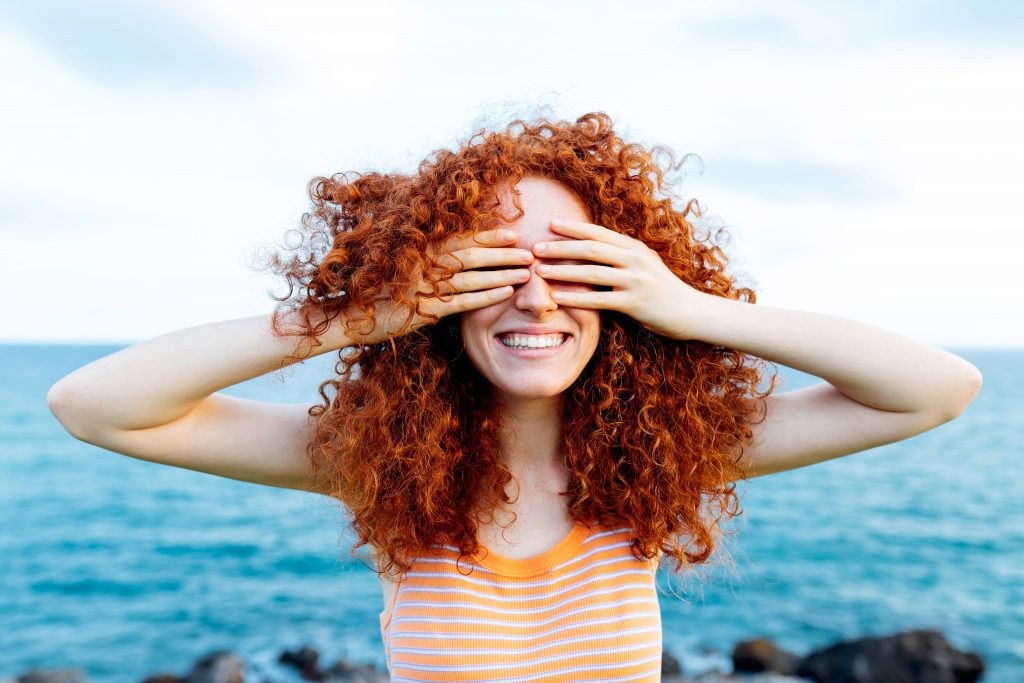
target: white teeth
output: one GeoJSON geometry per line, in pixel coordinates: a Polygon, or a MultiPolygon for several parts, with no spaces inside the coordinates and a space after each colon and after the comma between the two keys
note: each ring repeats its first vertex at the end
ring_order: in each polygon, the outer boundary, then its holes
{"type": "Polygon", "coordinates": [[[538,335],[529,335],[513,333],[512,334],[502,335],[498,338],[505,346],[516,349],[529,348],[546,348],[558,346],[562,343],[565,335],[560,333],[556,334],[538,335]]]}

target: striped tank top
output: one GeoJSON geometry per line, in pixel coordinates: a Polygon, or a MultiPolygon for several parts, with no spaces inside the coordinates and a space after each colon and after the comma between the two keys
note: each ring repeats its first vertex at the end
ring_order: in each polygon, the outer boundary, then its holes
{"type": "Polygon", "coordinates": [[[655,580],[656,561],[637,560],[630,548],[631,530],[625,527],[608,529],[577,521],[567,536],[549,551],[527,559],[511,559],[483,549],[477,555],[464,557],[456,569],[459,551],[453,546],[432,546],[433,554],[415,558],[406,577],[378,617],[392,683],[494,681],[505,683],[620,682],[655,683],[661,681],[662,627],[655,580]]]}

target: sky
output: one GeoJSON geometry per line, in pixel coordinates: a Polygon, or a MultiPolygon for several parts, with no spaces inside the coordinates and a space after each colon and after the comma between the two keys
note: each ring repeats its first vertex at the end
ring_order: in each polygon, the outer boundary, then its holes
{"type": "Polygon", "coordinates": [[[6,91],[0,107],[0,283],[5,293],[0,342],[131,343],[193,325],[271,312],[284,282],[251,267],[256,251],[282,243],[309,207],[308,180],[346,171],[411,171],[434,150],[455,147],[482,125],[492,128],[537,112],[570,120],[590,111],[605,111],[627,141],[669,147],[686,161],[671,190],[685,199],[697,198],[708,226],[725,228],[732,272],[757,291],[757,304],[854,318],[943,348],[1024,346],[1021,193],[1024,169],[1024,3],[987,1],[821,2],[541,2],[293,2],[0,0],[0,75],[6,91]]]}

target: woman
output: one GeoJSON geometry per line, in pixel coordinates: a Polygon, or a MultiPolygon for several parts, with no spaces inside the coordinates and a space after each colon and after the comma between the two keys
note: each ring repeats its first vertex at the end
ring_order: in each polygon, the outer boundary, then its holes
{"type": "Polygon", "coordinates": [[[305,239],[289,260],[275,255],[269,263],[290,285],[275,313],[194,327],[137,344],[79,369],[54,385],[47,400],[67,431],[80,439],[130,456],[268,485],[316,491],[341,500],[362,545],[373,548],[385,600],[380,622],[393,680],[659,680],[662,636],[653,574],[665,554],[677,561],[675,570],[706,561],[716,546],[722,517],[737,515],[736,481],[813,464],[913,436],[957,417],[982,385],[978,370],[955,355],[864,324],[830,316],[757,306],[753,290],[735,285],[721,248],[691,225],[694,201],[679,211],[668,196],[655,153],[617,137],[607,114],[590,113],[573,122],[515,121],[504,131],[476,134],[455,152],[441,150],[413,175],[379,174],[314,179],[310,188],[316,209],[304,216],[305,239]],[[338,376],[322,383],[320,404],[277,405],[232,398],[216,391],[313,355],[342,350],[338,376]],[[814,387],[774,394],[776,376],[760,391],[764,362],[781,363],[825,379],[814,387]]]}

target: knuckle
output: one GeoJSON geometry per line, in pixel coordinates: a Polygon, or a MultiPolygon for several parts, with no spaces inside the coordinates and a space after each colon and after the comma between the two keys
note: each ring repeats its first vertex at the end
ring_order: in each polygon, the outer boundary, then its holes
{"type": "Polygon", "coordinates": [[[464,250],[465,256],[466,257],[463,265],[464,269],[469,264],[477,264],[483,252],[488,247],[475,246],[474,247],[470,247],[464,250]]]}

